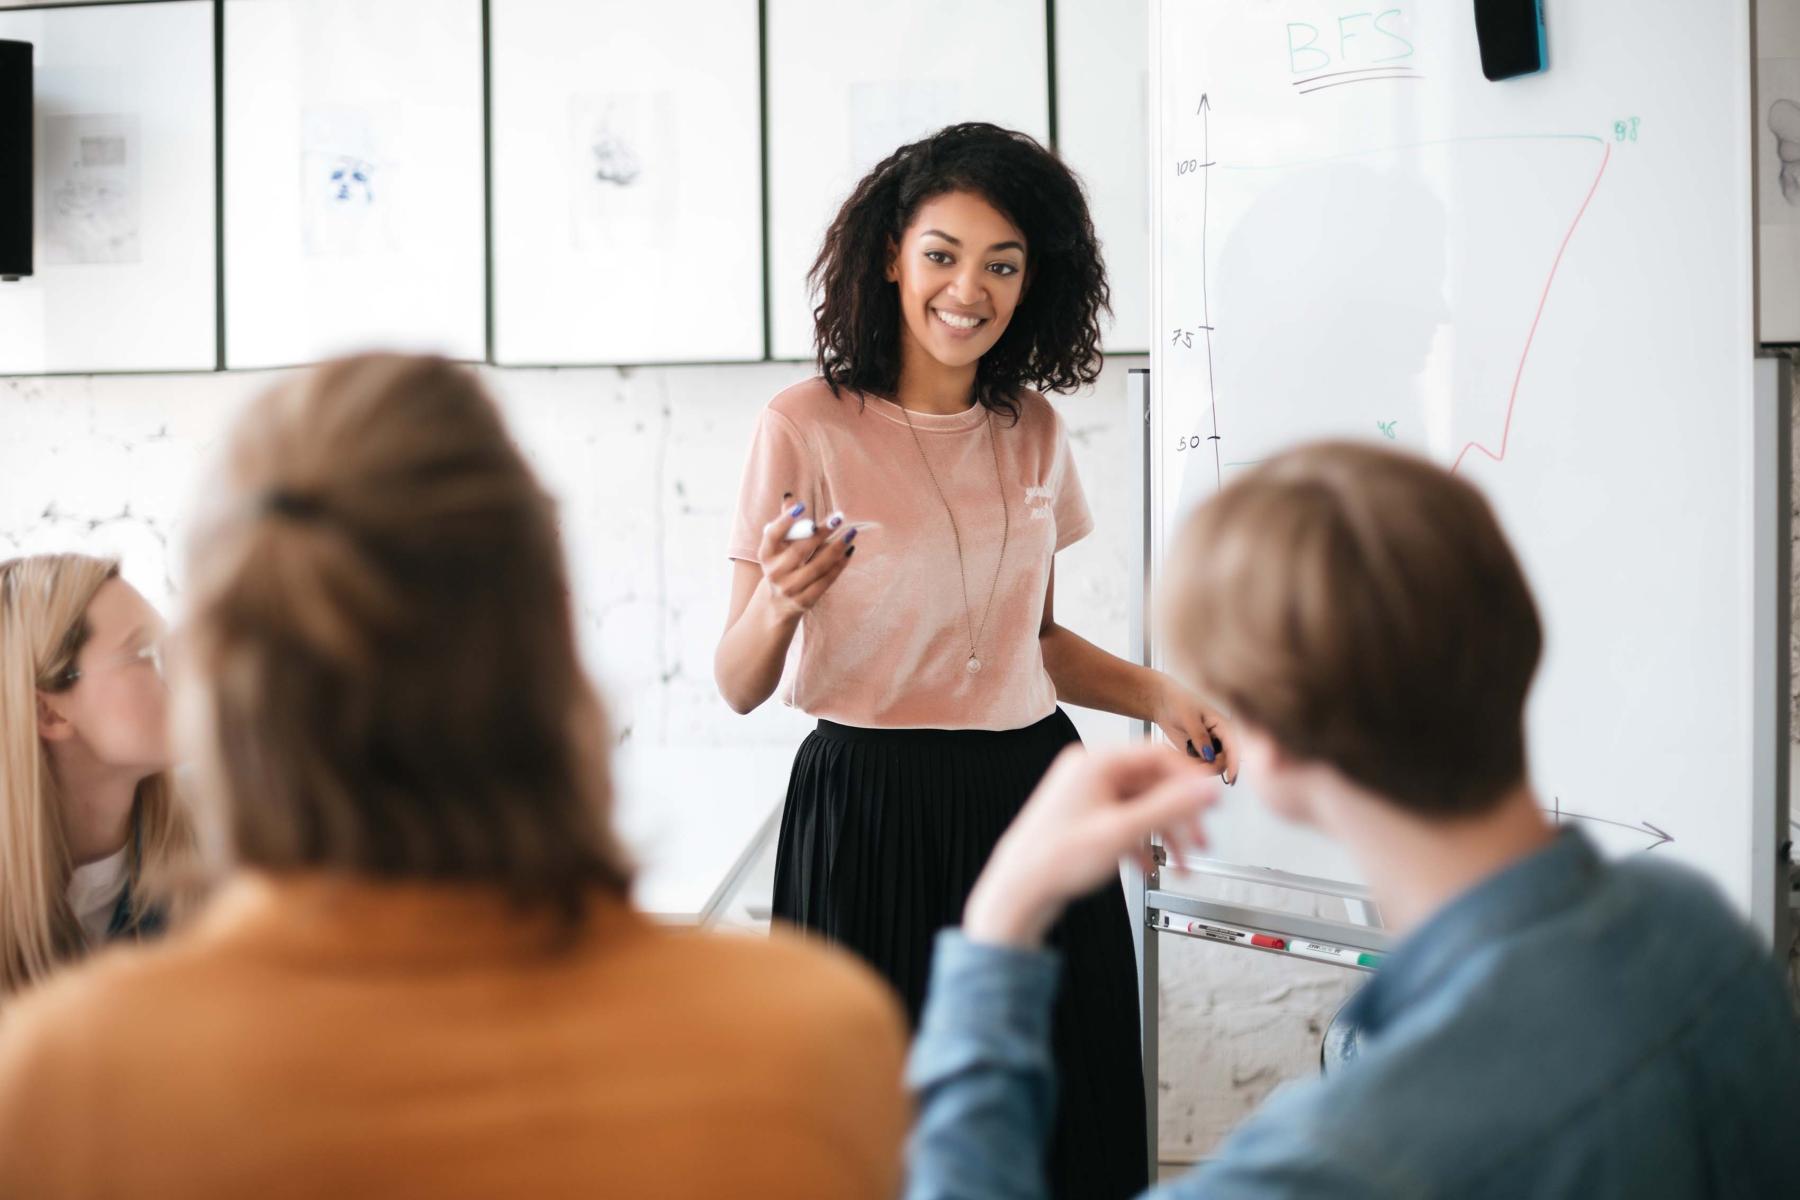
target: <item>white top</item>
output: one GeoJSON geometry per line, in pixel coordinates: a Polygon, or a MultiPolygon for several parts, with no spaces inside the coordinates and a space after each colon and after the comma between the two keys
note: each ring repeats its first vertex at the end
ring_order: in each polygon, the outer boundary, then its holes
{"type": "Polygon", "coordinates": [[[119,899],[127,884],[129,843],[107,858],[76,867],[72,873],[67,892],[68,900],[84,931],[90,946],[97,946],[104,941],[119,899]]]}

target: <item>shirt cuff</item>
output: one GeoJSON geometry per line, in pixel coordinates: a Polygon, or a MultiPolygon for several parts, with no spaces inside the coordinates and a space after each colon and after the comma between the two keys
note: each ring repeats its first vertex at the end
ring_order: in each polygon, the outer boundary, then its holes
{"type": "Polygon", "coordinates": [[[1096,526],[1091,514],[1074,523],[1066,530],[1059,527],[1054,549],[1056,553],[1090,535],[1096,526]]]}

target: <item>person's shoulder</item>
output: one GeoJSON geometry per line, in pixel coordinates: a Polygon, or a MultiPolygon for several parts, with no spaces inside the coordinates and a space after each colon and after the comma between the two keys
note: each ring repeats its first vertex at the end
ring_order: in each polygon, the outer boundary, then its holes
{"type": "Polygon", "coordinates": [[[814,376],[791,385],[777,392],[766,405],[766,412],[779,416],[800,429],[835,420],[841,421],[847,411],[853,415],[860,407],[856,393],[843,389],[836,393],[822,376],[814,376]]]}
{"type": "Polygon", "coordinates": [[[1282,1086],[1232,1132],[1204,1167],[1187,1181],[1197,1194],[1277,1194],[1293,1197],[1377,1197],[1420,1192],[1419,1180],[1410,1176],[1405,1167],[1381,1152],[1380,1141],[1370,1139],[1342,1119],[1346,1111],[1338,1081],[1314,1079],[1282,1086]]]}
{"type": "Polygon", "coordinates": [[[1674,1019],[1706,1008],[1716,988],[1739,979],[1752,988],[1761,988],[1774,973],[1772,949],[1710,879],[1685,865],[1642,854],[1607,865],[1610,912],[1614,912],[1629,959],[1625,966],[1639,980],[1668,1006],[1674,1019]]]}
{"type": "MultiPolygon", "coordinates": [[[[1033,389],[1021,388],[1012,396],[1018,417],[1013,423],[1032,443],[1053,454],[1068,441],[1069,424],[1057,401],[1033,389]]],[[[1006,419],[1001,417],[1001,426],[1007,425],[1006,419]]]]}
{"type": "Polygon", "coordinates": [[[664,932],[663,949],[684,959],[690,967],[718,982],[718,996],[727,997],[740,1019],[791,1028],[802,1038],[835,1029],[852,1037],[902,1038],[903,1026],[898,1006],[890,992],[865,965],[837,948],[778,929],[765,936],[730,932],[664,932]]]}
{"type": "Polygon", "coordinates": [[[80,1060],[117,1065],[118,1056],[128,1052],[139,1031],[157,1026],[168,1015],[192,1015],[205,1007],[205,974],[195,971],[203,959],[188,937],[178,936],[152,945],[124,944],[104,949],[8,1001],[0,1011],[0,1087],[9,1086],[21,1073],[39,1069],[81,1077],[80,1060]]]}
{"type": "Polygon", "coordinates": [[[1749,936],[1749,931],[1711,880],[1688,866],[1644,852],[1603,866],[1610,887],[1629,897],[1631,902],[1686,915],[1691,920],[1749,936]]]}
{"type": "Polygon", "coordinates": [[[729,1030],[744,1056],[805,1066],[800,1075],[829,1081],[861,1093],[897,1088],[904,1061],[906,1032],[902,1012],[892,991],[864,964],[836,947],[780,930],[763,935],[717,932],[658,930],[650,954],[656,958],[687,1021],[729,1030]]]}
{"type": "Polygon", "coordinates": [[[1012,396],[1018,412],[1018,422],[1021,427],[1048,429],[1053,432],[1062,429],[1063,419],[1055,403],[1042,393],[1030,388],[1019,388],[1012,396]]]}

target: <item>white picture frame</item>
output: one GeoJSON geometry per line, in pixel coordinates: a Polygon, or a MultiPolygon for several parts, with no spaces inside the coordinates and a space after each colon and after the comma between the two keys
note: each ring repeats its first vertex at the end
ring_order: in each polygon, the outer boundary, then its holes
{"type": "Polygon", "coordinates": [[[1775,344],[1800,343],[1800,7],[1765,3],[1756,10],[1757,61],[1755,110],[1752,137],[1757,186],[1759,295],[1758,336],[1761,342],[1775,344]]]}
{"type": "Polygon", "coordinates": [[[1150,346],[1150,248],[1148,130],[1148,0],[1055,0],[1055,48],[1059,154],[1082,180],[1101,245],[1111,293],[1112,317],[1103,319],[1103,348],[1107,354],[1148,354],[1150,346]]]}
{"type": "Polygon", "coordinates": [[[954,122],[984,120],[1027,133],[1050,145],[1048,35],[1044,4],[1035,0],[986,0],[979,4],[924,0],[905,4],[849,5],[833,0],[767,0],[769,217],[771,357],[803,360],[813,356],[813,299],[805,280],[830,220],[865,171],[900,145],[954,122]]]}
{"type": "Polygon", "coordinates": [[[504,365],[608,364],[755,361],[764,357],[758,8],[754,0],[701,0],[678,6],[599,0],[572,6],[552,0],[493,0],[491,14],[494,361],[504,365]]]}
{"type": "Polygon", "coordinates": [[[34,45],[34,275],[0,285],[0,375],[211,370],[218,362],[214,20],[211,0],[173,0],[152,4],[0,11],[0,37],[34,45]]]}
{"type": "Polygon", "coordinates": [[[225,366],[236,369],[302,364],[369,347],[435,353],[470,362],[486,358],[485,170],[481,0],[223,0],[224,122],[225,366]]]}

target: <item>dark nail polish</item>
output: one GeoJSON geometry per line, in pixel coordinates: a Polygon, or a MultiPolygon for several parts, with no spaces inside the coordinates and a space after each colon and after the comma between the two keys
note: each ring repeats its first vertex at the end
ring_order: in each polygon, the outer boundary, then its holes
{"type": "Polygon", "coordinates": [[[784,492],[782,498],[784,505],[790,500],[792,499],[792,492],[784,492]]]}
{"type": "Polygon", "coordinates": [[[845,552],[845,556],[846,560],[855,554],[856,548],[855,546],[850,546],[845,552]]]}
{"type": "Polygon", "coordinates": [[[857,528],[852,526],[844,535],[843,540],[847,543],[854,541],[857,533],[857,528]]]}

